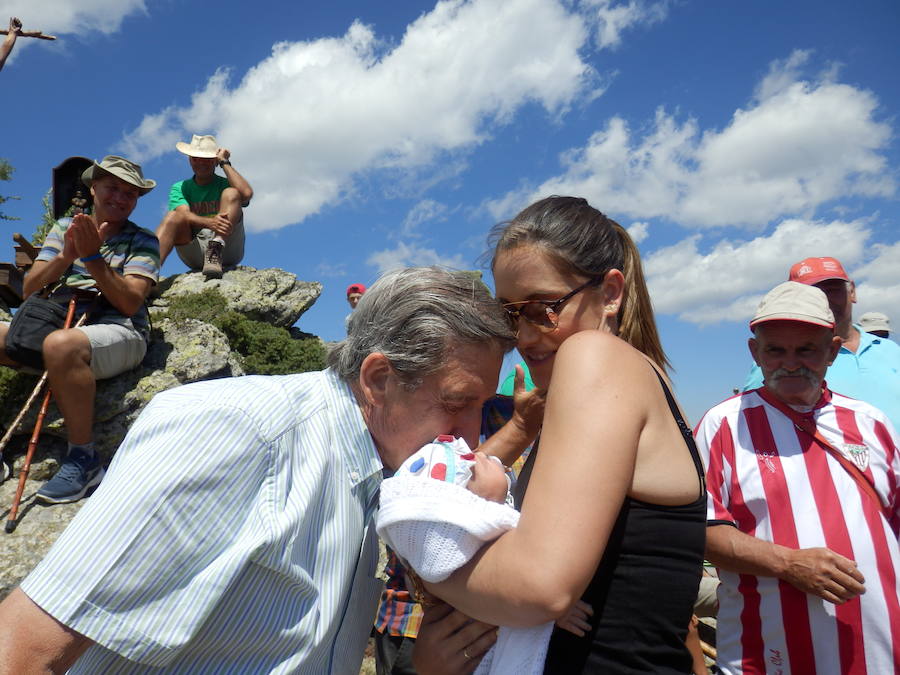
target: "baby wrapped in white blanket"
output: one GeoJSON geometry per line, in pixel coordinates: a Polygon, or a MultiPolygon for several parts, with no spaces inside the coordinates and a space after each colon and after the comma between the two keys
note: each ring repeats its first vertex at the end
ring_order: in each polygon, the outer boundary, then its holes
{"type": "MultiPolygon", "coordinates": [[[[495,458],[471,451],[463,439],[440,436],[407,459],[393,476],[382,483],[376,529],[383,540],[426,582],[440,582],[470,560],[479,547],[517,526],[519,514],[512,506],[508,478],[502,466],[495,458]]],[[[475,675],[526,674],[542,674],[553,622],[538,626],[529,628],[500,627],[496,644],[484,655],[475,675]]]]}

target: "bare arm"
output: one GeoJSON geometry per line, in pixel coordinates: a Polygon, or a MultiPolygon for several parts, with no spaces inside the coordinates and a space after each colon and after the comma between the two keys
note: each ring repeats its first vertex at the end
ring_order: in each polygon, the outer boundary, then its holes
{"type": "Polygon", "coordinates": [[[497,431],[480,445],[479,449],[487,454],[496,456],[506,465],[511,465],[535,439],[541,427],[547,391],[536,388],[526,392],[524,381],[524,370],[517,364],[514,384],[514,412],[512,418],[497,431]]]}
{"type": "Polygon", "coordinates": [[[64,673],[93,642],[88,638],[72,630],[58,621],[38,606],[21,589],[17,588],[0,604],[0,625],[4,626],[0,634],[0,675],[33,675],[51,673],[64,673]]]}
{"type": "MultiPolygon", "coordinates": [[[[242,206],[246,206],[253,197],[253,191],[250,185],[242,175],[230,164],[225,164],[221,166],[230,185],[237,190],[241,197],[242,206]]],[[[230,151],[224,148],[220,148],[217,153],[217,162],[230,161],[230,151]]]]}
{"type": "Polygon", "coordinates": [[[856,563],[827,548],[792,549],[764,541],[740,531],[733,526],[720,524],[707,527],[706,558],[715,565],[731,572],[761,576],[775,577],[785,581],[805,593],[817,596],[835,604],[841,604],[858,596],[865,592],[864,577],[856,567],[856,563]]]}
{"type": "MultiPolygon", "coordinates": [[[[139,310],[152,287],[153,281],[147,277],[136,275],[120,275],[113,271],[104,260],[101,258],[83,263],[95,282],[97,287],[114,307],[125,316],[131,317],[139,310]]],[[[98,229],[92,217],[84,214],[77,214],[73,219],[65,234],[65,242],[64,255],[70,255],[73,250],[75,256],[84,259],[97,253],[104,238],[105,222],[98,229]]]]}
{"type": "Polygon", "coordinates": [[[429,586],[429,590],[469,616],[500,625],[533,626],[560,617],[579,599],[597,568],[623,500],[631,487],[639,438],[646,422],[647,403],[658,387],[645,359],[618,338],[595,331],[584,331],[569,338],[556,353],[552,383],[548,395],[542,433],[542,452],[537,457],[518,527],[483,548],[472,561],[442,583],[429,586]]]}
{"type": "Polygon", "coordinates": [[[22,23],[17,17],[11,17],[9,23],[9,29],[3,42],[0,46],[0,70],[2,70],[7,58],[11,52],[21,31],[22,23]]]}

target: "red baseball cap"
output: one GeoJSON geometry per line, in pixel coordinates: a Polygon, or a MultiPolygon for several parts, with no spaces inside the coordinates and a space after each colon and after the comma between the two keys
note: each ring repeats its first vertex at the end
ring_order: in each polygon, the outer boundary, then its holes
{"type": "Polygon", "coordinates": [[[348,296],[354,293],[363,294],[366,292],[366,288],[363,284],[359,283],[350,284],[347,288],[346,293],[347,297],[348,296]]]}
{"type": "Polygon", "coordinates": [[[838,279],[846,281],[851,281],[838,259],[830,257],[811,257],[794,264],[790,269],[789,280],[811,285],[830,279],[838,279]]]}

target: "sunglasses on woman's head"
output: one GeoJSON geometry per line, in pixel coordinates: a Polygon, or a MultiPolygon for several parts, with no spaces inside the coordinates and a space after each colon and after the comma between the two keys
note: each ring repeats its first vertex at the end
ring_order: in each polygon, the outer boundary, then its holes
{"type": "Polygon", "coordinates": [[[524,319],[544,332],[551,332],[557,328],[559,320],[559,311],[562,305],[584,289],[602,282],[604,275],[599,275],[589,280],[557,300],[529,300],[502,304],[511,327],[514,331],[518,332],[520,317],[524,319]]]}

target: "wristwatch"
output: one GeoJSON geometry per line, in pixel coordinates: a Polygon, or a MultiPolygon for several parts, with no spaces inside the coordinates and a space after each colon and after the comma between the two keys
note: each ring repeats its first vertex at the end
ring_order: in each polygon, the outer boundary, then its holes
{"type": "Polygon", "coordinates": [[[222,160],[218,162],[218,166],[220,167],[224,167],[226,165],[231,166],[232,164],[230,160],[222,160]]]}

